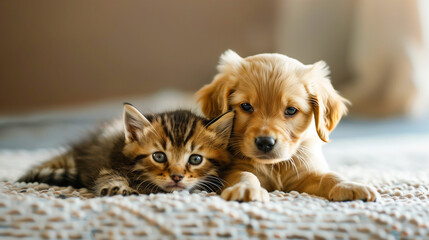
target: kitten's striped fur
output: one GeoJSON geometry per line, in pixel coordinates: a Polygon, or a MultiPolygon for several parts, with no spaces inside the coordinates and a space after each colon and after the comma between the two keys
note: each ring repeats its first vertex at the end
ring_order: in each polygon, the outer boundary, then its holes
{"type": "Polygon", "coordinates": [[[174,111],[144,116],[130,104],[124,104],[124,119],[115,121],[101,128],[84,140],[73,146],[66,152],[49,160],[29,171],[17,181],[30,182],[42,182],[54,185],[64,186],[85,187],[92,189],[97,196],[121,194],[125,195],[142,193],[171,192],[175,190],[181,190],[202,189],[210,191],[217,191],[223,186],[219,174],[221,168],[229,164],[230,156],[227,150],[227,145],[231,132],[234,113],[229,112],[211,121],[196,115],[188,111],[174,111]]]}

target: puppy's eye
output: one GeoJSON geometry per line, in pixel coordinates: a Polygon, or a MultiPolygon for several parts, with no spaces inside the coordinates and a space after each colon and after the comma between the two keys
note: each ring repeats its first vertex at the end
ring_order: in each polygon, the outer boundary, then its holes
{"type": "Polygon", "coordinates": [[[203,158],[202,156],[197,154],[194,154],[190,156],[188,162],[192,165],[198,165],[202,162],[203,158]]]}
{"type": "Polygon", "coordinates": [[[285,114],[287,116],[291,116],[295,115],[298,111],[296,108],[292,107],[288,107],[287,109],[286,107],[285,114]]]}
{"type": "Polygon", "coordinates": [[[160,163],[165,163],[167,161],[167,157],[166,157],[165,153],[161,152],[156,152],[152,154],[153,159],[157,162],[160,163]]]}
{"type": "Polygon", "coordinates": [[[252,106],[248,103],[243,103],[240,105],[242,109],[246,112],[253,112],[254,110],[252,106]]]}

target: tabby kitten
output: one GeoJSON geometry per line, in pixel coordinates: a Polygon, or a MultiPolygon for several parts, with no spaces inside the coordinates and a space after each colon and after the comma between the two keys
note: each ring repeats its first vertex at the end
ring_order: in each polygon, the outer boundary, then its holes
{"type": "Polygon", "coordinates": [[[219,170],[227,165],[230,160],[227,145],[231,132],[234,113],[228,112],[211,121],[195,115],[188,111],[174,111],[144,116],[130,104],[124,104],[124,110],[123,119],[116,121],[105,127],[100,129],[83,141],[73,147],[68,151],[42,164],[21,177],[18,181],[29,182],[42,182],[54,185],[64,186],[85,187],[91,189],[97,196],[116,195],[144,194],[160,192],[172,192],[178,190],[185,190],[200,189],[210,191],[218,191],[221,187],[222,183],[219,177],[219,170]]]}

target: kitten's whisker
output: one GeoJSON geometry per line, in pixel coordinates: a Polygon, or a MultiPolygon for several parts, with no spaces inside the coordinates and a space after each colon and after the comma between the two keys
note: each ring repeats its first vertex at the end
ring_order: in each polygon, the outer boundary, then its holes
{"type": "MultiPolygon", "coordinates": [[[[144,193],[146,193],[146,189],[147,189],[153,186],[155,184],[151,182],[148,183],[150,184],[146,184],[145,187],[142,191],[144,193]]],[[[149,192],[150,194],[150,191],[149,192]]]]}
{"type": "Polygon", "coordinates": [[[137,189],[140,189],[141,185],[142,185],[148,182],[150,183],[152,182],[148,179],[147,179],[143,181],[137,186],[137,189]]]}
{"type": "Polygon", "coordinates": [[[218,189],[218,190],[222,190],[223,184],[222,186],[217,183],[222,183],[217,181],[216,182],[204,180],[204,181],[202,182],[207,183],[212,186],[218,189]]]}
{"type": "Polygon", "coordinates": [[[155,192],[154,192],[154,188],[156,190],[158,187],[156,184],[152,183],[151,184],[152,187],[151,187],[149,192],[152,193],[157,193],[155,192]]]}
{"type": "Polygon", "coordinates": [[[211,192],[214,190],[212,189],[208,186],[208,185],[203,182],[199,182],[198,184],[203,187],[203,190],[207,190],[211,192]]]}
{"type": "Polygon", "coordinates": [[[220,184],[222,184],[222,186],[225,186],[224,182],[226,182],[224,180],[218,177],[211,175],[207,176],[206,177],[206,178],[211,179],[213,179],[219,181],[220,184]]]}
{"type": "Polygon", "coordinates": [[[211,191],[216,192],[215,189],[211,188],[213,187],[219,189],[220,189],[219,185],[218,184],[217,185],[218,181],[214,182],[206,179],[204,179],[200,182],[205,185],[209,188],[210,188],[211,191]]]}
{"type": "Polygon", "coordinates": [[[203,182],[199,182],[199,184],[202,184],[200,185],[207,187],[205,188],[209,188],[207,189],[211,191],[209,192],[217,192],[207,184],[203,182]]]}

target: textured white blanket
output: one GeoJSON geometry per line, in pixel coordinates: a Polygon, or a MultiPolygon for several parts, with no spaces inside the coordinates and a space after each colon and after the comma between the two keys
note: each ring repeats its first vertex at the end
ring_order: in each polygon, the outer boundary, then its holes
{"type": "Polygon", "coordinates": [[[258,238],[351,239],[429,239],[429,137],[424,135],[382,138],[338,140],[325,146],[325,154],[333,169],[354,180],[371,184],[376,187],[381,195],[381,199],[373,204],[360,201],[348,202],[330,202],[324,199],[297,192],[286,193],[277,191],[270,194],[271,202],[263,204],[258,202],[245,203],[227,202],[215,195],[202,192],[190,194],[186,192],[125,197],[92,198],[92,194],[83,189],[62,188],[36,184],[13,183],[13,179],[29,167],[57,152],[53,150],[17,151],[0,151],[0,176],[8,180],[0,183],[0,239],[7,239],[114,239],[118,238],[131,239],[211,239],[215,238],[238,239],[258,238]]]}

